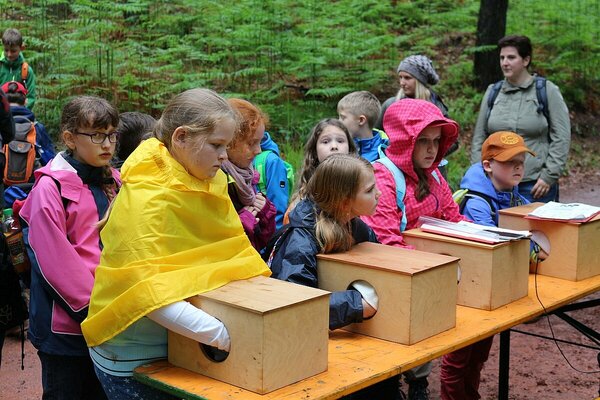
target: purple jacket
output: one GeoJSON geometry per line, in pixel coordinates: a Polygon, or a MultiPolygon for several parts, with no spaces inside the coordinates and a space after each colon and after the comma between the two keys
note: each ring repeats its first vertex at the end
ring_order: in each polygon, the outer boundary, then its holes
{"type": "MultiPolygon", "coordinates": [[[[36,182],[19,214],[29,226],[23,230],[30,247],[28,251],[32,266],[29,338],[37,349],[50,354],[67,355],[87,355],[88,351],[81,332],[80,324],[87,315],[89,301],[94,281],[94,275],[101,253],[99,232],[95,225],[100,218],[91,190],[82,182],[74,168],[64,159],[61,153],[45,166],[35,172],[36,182]]],[[[118,171],[113,170],[113,177],[120,183],[118,171]]]]}

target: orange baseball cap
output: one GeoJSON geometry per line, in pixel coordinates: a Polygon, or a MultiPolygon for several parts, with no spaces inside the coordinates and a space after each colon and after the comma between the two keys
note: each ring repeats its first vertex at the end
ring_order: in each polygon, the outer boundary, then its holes
{"type": "Polygon", "coordinates": [[[489,160],[493,159],[502,162],[508,161],[513,157],[518,154],[526,152],[534,156],[536,155],[526,146],[522,137],[514,132],[500,131],[494,133],[487,138],[483,144],[481,158],[483,160],[489,160]]]}

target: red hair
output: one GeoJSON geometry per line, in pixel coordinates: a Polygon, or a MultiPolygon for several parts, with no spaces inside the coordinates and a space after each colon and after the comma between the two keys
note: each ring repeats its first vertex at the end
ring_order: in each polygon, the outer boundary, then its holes
{"type": "Polygon", "coordinates": [[[229,105],[238,113],[240,121],[239,122],[239,126],[231,143],[232,146],[239,141],[244,140],[255,133],[257,128],[259,127],[261,123],[266,127],[269,121],[267,116],[256,106],[245,100],[237,98],[232,98],[228,100],[229,105]]]}

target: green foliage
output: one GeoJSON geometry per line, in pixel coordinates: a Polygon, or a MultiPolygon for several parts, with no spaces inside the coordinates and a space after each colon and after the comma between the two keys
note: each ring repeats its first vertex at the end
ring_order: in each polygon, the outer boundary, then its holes
{"type": "MultiPolygon", "coordinates": [[[[369,90],[383,100],[397,91],[395,69],[400,58],[420,52],[433,59],[442,81],[436,88],[461,126],[461,135],[468,137],[476,119],[482,94],[472,88],[472,56],[482,48],[474,46],[479,0],[419,0],[407,1],[341,0],[333,2],[278,0],[199,1],[193,0],[129,0],[107,1],[79,0],[46,0],[28,1],[0,0],[1,28],[16,27],[23,32],[27,46],[25,56],[37,73],[39,96],[35,111],[56,136],[61,108],[70,97],[79,94],[98,94],[114,102],[121,111],[141,111],[157,116],[172,95],[192,87],[210,87],[225,95],[243,97],[261,106],[270,115],[270,130],[285,150],[288,159],[299,168],[302,153],[300,148],[310,130],[320,118],[335,116],[338,98],[354,90],[369,90]]],[[[534,69],[558,83],[570,108],[597,112],[600,97],[598,81],[599,53],[597,17],[600,7],[595,0],[557,1],[524,0],[510,3],[506,33],[528,34],[534,41],[534,69]]],[[[468,164],[467,145],[450,157],[451,183],[455,184],[468,164]]]]}

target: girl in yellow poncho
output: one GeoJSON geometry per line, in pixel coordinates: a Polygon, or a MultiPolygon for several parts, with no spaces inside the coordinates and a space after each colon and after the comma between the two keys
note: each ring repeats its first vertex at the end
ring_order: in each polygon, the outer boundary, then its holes
{"type": "Polygon", "coordinates": [[[247,239],[236,212],[228,196],[226,177],[219,167],[227,158],[226,149],[233,136],[237,124],[236,115],[225,100],[208,89],[193,89],[176,96],[166,107],[154,130],[155,137],[142,143],[126,161],[122,169],[122,187],[101,237],[104,246],[92,293],[88,316],[82,327],[96,371],[109,399],[130,398],[159,399],[171,397],[130,379],[134,367],[167,356],[167,328],[198,341],[228,351],[229,338],[225,325],[183,299],[219,287],[231,281],[270,274],[269,270],[247,239]]]}

